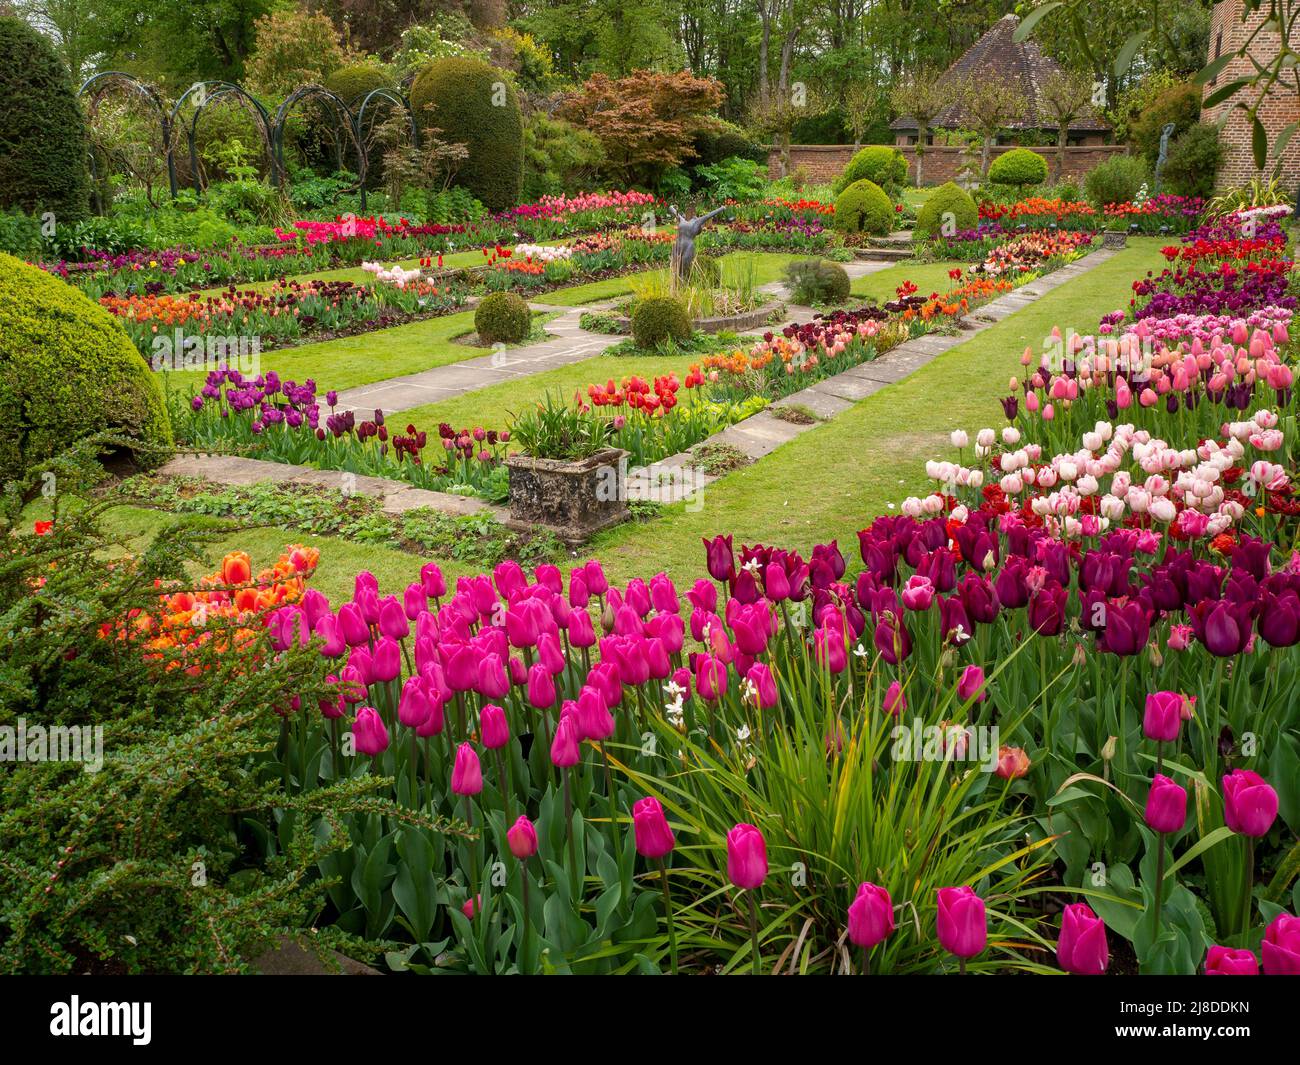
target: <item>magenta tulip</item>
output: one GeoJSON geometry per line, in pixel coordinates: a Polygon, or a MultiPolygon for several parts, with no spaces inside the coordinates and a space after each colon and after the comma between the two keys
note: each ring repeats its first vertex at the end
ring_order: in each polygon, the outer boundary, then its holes
{"type": "Polygon", "coordinates": [[[1268,975],[1300,975],[1300,918],[1287,913],[1281,913],[1267,926],[1261,948],[1261,954],[1264,972],[1268,975]]]}
{"type": "Polygon", "coordinates": [[[760,831],[751,824],[739,823],[727,834],[728,877],[736,887],[752,891],[760,887],[766,879],[768,868],[765,840],[760,831]]]}
{"type": "Polygon", "coordinates": [[[968,665],[963,671],[958,681],[957,691],[958,697],[963,702],[973,699],[977,701],[983,701],[988,697],[985,688],[985,675],[983,669],[976,665],[968,665]]]}
{"type": "Polygon", "coordinates": [[[1057,946],[1057,958],[1061,968],[1070,973],[1086,975],[1101,975],[1107,970],[1109,955],[1105,924],[1086,903],[1075,903],[1066,906],[1063,912],[1061,928],[1057,946]]]}
{"type": "Polygon", "coordinates": [[[938,939],[945,950],[964,960],[975,956],[984,950],[987,942],[987,921],[984,901],[968,886],[938,888],[937,895],[938,909],[936,923],[938,939]]]}
{"type": "Polygon", "coordinates": [[[483,789],[483,782],[480,761],[472,746],[466,741],[460,745],[456,753],[451,781],[451,789],[453,793],[463,796],[478,795],[483,789]]]}
{"type": "Polygon", "coordinates": [[[1255,954],[1249,950],[1214,945],[1209,948],[1205,962],[1205,975],[1252,976],[1259,975],[1259,963],[1255,954]]]}
{"type": "Polygon", "coordinates": [[[480,713],[480,729],[482,744],[489,749],[498,749],[507,745],[510,740],[510,732],[506,712],[501,706],[489,703],[484,705],[480,713]]]}
{"type": "Polygon", "coordinates": [[[567,768],[577,764],[580,759],[580,738],[578,734],[578,721],[576,715],[562,715],[557,725],[550,752],[552,763],[559,768],[567,768]]]}
{"type": "Polygon", "coordinates": [[[1148,739],[1159,742],[1171,742],[1177,740],[1181,726],[1184,698],[1180,693],[1169,691],[1161,691],[1147,694],[1143,722],[1143,732],[1148,739]]]}
{"type": "Polygon", "coordinates": [[[373,707],[364,706],[359,708],[352,726],[352,731],[357,752],[374,757],[383,753],[389,747],[389,737],[387,729],[377,711],[373,707]]]}
{"type": "Polygon", "coordinates": [[[652,797],[645,797],[634,804],[632,812],[635,844],[638,854],[650,859],[659,859],[671,852],[675,845],[675,838],[659,801],[652,797]]]}
{"type": "Polygon", "coordinates": [[[1258,838],[1266,835],[1272,826],[1278,814],[1279,802],[1277,792],[1252,770],[1237,769],[1222,779],[1225,803],[1225,823],[1232,831],[1245,836],[1258,838]]]}
{"type": "Polygon", "coordinates": [[[1145,806],[1145,820],[1148,826],[1158,833],[1171,833],[1180,831],[1184,826],[1186,819],[1187,793],[1185,789],[1168,777],[1161,774],[1155,774],[1145,806]]]}
{"type": "Polygon", "coordinates": [[[867,882],[862,882],[848,910],[848,935],[853,944],[868,950],[887,938],[895,929],[894,911],[891,897],[886,888],[867,882]]]}

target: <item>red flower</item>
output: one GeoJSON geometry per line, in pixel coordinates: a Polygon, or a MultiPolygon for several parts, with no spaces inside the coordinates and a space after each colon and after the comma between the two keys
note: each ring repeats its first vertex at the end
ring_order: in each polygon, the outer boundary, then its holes
{"type": "Polygon", "coordinates": [[[34,524],[34,531],[37,536],[43,536],[47,535],[52,531],[53,525],[53,520],[48,520],[44,521],[36,521],[34,524]]]}

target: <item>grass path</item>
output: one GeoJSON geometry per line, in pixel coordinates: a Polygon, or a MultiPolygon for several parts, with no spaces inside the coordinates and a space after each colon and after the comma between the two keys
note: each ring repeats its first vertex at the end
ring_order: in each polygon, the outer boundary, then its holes
{"type": "Polygon", "coordinates": [[[588,548],[619,580],[664,569],[677,579],[699,574],[702,566],[701,538],[731,532],[737,543],[765,543],[806,550],[835,536],[846,550],[853,551],[855,534],[872,517],[887,512],[887,504],[926,489],[923,468],[927,458],[955,457],[947,437],[954,428],[998,427],[1004,422],[997,400],[1005,393],[1009,378],[1020,370],[1019,357],[1026,344],[1038,348],[1053,326],[1090,333],[1102,314],[1127,305],[1132,280],[1162,263],[1159,238],[1137,238],[1120,254],[947,352],[910,377],[878,393],[782,447],[757,464],[731,474],[706,489],[702,508],[690,513],[681,504],[668,509],[661,520],[640,526],[621,526],[603,535],[588,548]]]}

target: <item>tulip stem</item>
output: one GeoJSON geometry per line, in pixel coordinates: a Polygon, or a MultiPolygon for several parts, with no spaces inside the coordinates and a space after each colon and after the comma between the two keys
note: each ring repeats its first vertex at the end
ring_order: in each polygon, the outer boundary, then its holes
{"type": "Polygon", "coordinates": [[[612,854],[616,861],[618,856],[618,842],[616,826],[616,805],[609,760],[608,747],[609,739],[607,738],[599,743],[603,760],[610,824],[610,834],[612,854]]]}
{"type": "MultiPolygon", "coordinates": [[[[470,849],[471,877],[469,887],[469,894],[471,910],[471,919],[480,916],[480,906],[477,897],[477,885],[479,877],[478,868],[478,856],[477,841],[471,839],[467,842],[470,849]]],[[[471,796],[466,795],[464,800],[465,804],[465,815],[467,824],[472,831],[473,827],[473,812],[471,796]]]]}
{"type": "Polygon", "coordinates": [[[959,975],[967,975],[967,960],[963,957],[959,957],[959,975]]]}
{"type": "Polygon", "coordinates": [[[1242,932],[1242,941],[1244,946],[1249,946],[1249,939],[1251,922],[1254,873],[1254,837],[1246,836],[1246,847],[1245,892],[1242,932]]]}
{"type": "Polygon", "coordinates": [[[1165,833],[1158,833],[1157,837],[1159,850],[1157,859],[1155,891],[1155,923],[1158,936],[1161,921],[1161,916],[1163,896],[1163,886],[1165,855],[1165,833]]]}
{"type": "Polygon", "coordinates": [[[679,975],[678,950],[668,876],[665,859],[661,857],[658,860],[661,878],[669,940],[672,975],[679,975]]]}
{"type": "Polygon", "coordinates": [[[497,761],[497,785],[501,790],[501,812],[505,815],[506,825],[510,824],[510,790],[506,782],[506,762],[501,753],[502,748],[498,747],[495,752],[497,761]]]}
{"type": "Polygon", "coordinates": [[[753,975],[758,976],[762,975],[759,944],[758,917],[758,908],[754,893],[750,890],[749,897],[751,938],[753,962],[753,975]]]}
{"type": "Polygon", "coordinates": [[[520,952],[521,958],[526,959],[530,938],[530,914],[529,891],[529,878],[526,858],[520,864],[522,890],[523,922],[524,929],[520,952]]]}
{"type": "Polygon", "coordinates": [[[565,816],[565,826],[567,838],[572,898],[576,908],[578,904],[579,892],[577,880],[577,870],[576,847],[574,837],[572,821],[572,801],[570,779],[570,771],[568,767],[564,767],[561,771],[563,783],[563,792],[565,816]]]}

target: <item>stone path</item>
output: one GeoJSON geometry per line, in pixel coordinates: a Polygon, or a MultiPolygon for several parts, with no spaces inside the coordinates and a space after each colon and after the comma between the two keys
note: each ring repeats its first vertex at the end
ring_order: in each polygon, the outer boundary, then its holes
{"type": "MultiPolygon", "coordinates": [[[[962,319],[961,330],[948,335],[927,334],[905,342],[876,359],[851,368],[780,400],[775,406],[802,406],[826,420],[912,373],[977,332],[998,323],[1050,291],[1073,280],[1113,257],[1116,251],[1101,248],[1071,264],[984,305],[962,319]]],[[[168,475],[197,477],[220,484],[245,485],[264,480],[358,492],[381,498],[384,514],[397,515],[418,507],[429,507],[450,514],[468,514],[487,510],[502,518],[507,510],[480,499],[418,489],[406,482],[238,457],[207,455],[178,455],[159,471],[168,475]]],[[[684,452],[627,472],[627,498],[657,502],[702,501],[701,488],[719,478],[698,468],[693,453],[684,452]]],[[[750,460],[758,460],[816,425],[792,423],[764,410],[698,444],[729,444],[750,460]]],[[[562,357],[576,344],[594,336],[578,328],[554,340],[510,352],[522,366],[535,365],[533,370],[516,369],[512,376],[520,377],[578,359],[562,357]],[[539,359],[522,356],[546,350],[539,359]]],[[[889,267],[889,262],[848,264],[852,277],[889,267]]],[[[792,320],[807,320],[814,312],[812,308],[789,306],[792,320]]],[[[399,378],[352,391],[393,388],[408,378],[399,378]]],[[[459,394],[504,379],[499,376],[450,394],[459,394]]],[[[577,309],[571,316],[575,328],[580,312],[601,306],[593,304],[577,309]]],[[[600,336],[601,350],[620,339],[600,336]]],[[[432,387],[452,389],[450,378],[432,387]]],[[[406,407],[434,401],[424,397],[406,407]]],[[[454,370],[464,363],[438,369],[454,370]]],[[[591,357],[595,350],[577,357],[591,357]]],[[[388,410],[397,408],[375,402],[388,410]]]]}
{"type": "MultiPolygon", "coordinates": [[[[584,312],[610,310],[615,301],[600,301],[573,307],[546,304],[544,298],[529,305],[536,311],[559,312],[560,316],[545,325],[549,340],[491,351],[482,356],[375,382],[340,392],[336,409],[368,414],[376,408],[388,414],[452,398],[511,379],[522,378],[594,357],[625,339],[621,336],[595,333],[583,329],[579,323],[584,312]]],[[[844,264],[852,280],[890,266],[882,261],[844,264]]],[[[803,323],[817,313],[813,308],[787,304],[786,322],[803,323]]],[[[785,290],[782,281],[758,286],[761,292],[777,296],[785,290]]]]}
{"type": "MultiPolygon", "coordinates": [[[[950,335],[927,334],[905,342],[876,359],[858,365],[783,398],[775,406],[802,406],[825,420],[918,370],[942,353],[966,341],[974,333],[994,325],[1050,291],[1095,268],[1116,254],[1111,250],[1096,250],[1079,260],[985,304],[962,319],[963,329],[950,335]]],[[[670,502],[691,498],[695,491],[718,478],[700,471],[689,471],[694,456],[682,452],[650,467],[628,472],[628,498],[670,502]]],[[[720,444],[732,446],[751,460],[758,460],[816,425],[788,422],[766,409],[714,435],[699,445],[720,444]]]]}

